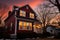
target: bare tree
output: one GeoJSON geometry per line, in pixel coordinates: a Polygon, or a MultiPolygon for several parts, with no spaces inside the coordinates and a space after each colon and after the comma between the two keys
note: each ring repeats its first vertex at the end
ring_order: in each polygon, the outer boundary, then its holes
{"type": "Polygon", "coordinates": [[[42,23],[42,26],[44,27],[43,31],[44,30],[43,32],[45,33],[46,32],[45,28],[47,19],[48,19],[48,16],[50,12],[49,7],[48,5],[42,4],[44,5],[39,5],[36,10],[36,12],[39,14],[37,15],[41,18],[39,19],[42,23]]]}
{"type": "Polygon", "coordinates": [[[49,24],[49,21],[52,19],[50,17],[54,18],[53,17],[56,15],[52,15],[54,16],[52,17],[51,13],[52,14],[53,14],[57,11],[56,10],[52,10],[52,13],[51,10],[54,6],[50,6],[50,3],[45,4],[45,3],[38,5],[38,7],[36,9],[37,14],[39,17],[39,19],[42,23],[43,28],[44,27],[44,31],[46,27],[45,26],[49,24]],[[54,11],[55,11],[55,12],[54,13],[54,11]],[[49,15],[50,15],[50,16],[49,16],[49,15]]]}
{"type": "Polygon", "coordinates": [[[49,20],[49,16],[51,13],[50,14],[50,9],[49,5],[42,4],[40,5],[36,8],[36,12],[37,12],[40,19],[39,19],[42,23],[45,27],[46,26],[46,22],[48,18],[49,20]]]}
{"type": "Polygon", "coordinates": [[[58,9],[60,13],[60,0],[56,0],[52,1],[54,0],[49,0],[49,2],[50,2],[55,6],[58,8],[58,9]]]}

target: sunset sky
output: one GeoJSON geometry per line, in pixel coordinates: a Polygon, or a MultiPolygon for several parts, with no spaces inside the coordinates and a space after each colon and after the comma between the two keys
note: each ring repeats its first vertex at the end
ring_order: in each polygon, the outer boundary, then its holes
{"type": "Polygon", "coordinates": [[[28,4],[32,7],[30,8],[35,8],[35,7],[43,2],[43,0],[0,0],[0,17],[1,15],[3,20],[7,15],[9,10],[11,10],[14,5],[19,6],[23,6],[27,4],[28,4]]]}

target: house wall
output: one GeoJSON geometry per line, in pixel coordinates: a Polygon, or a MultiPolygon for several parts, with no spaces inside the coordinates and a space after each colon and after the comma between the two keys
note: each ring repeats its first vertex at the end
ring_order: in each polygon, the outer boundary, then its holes
{"type": "Polygon", "coordinates": [[[9,17],[5,22],[5,24],[7,28],[8,33],[14,33],[15,29],[15,15],[13,15],[9,17]],[[11,23],[13,23],[12,28],[11,30],[11,23]]]}

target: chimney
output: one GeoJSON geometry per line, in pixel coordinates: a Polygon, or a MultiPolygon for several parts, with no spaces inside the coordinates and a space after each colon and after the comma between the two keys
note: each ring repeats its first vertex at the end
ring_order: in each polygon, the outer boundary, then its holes
{"type": "Polygon", "coordinates": [[[11,15],[11,11],[9,11],[8,14],[9,17],[11,15]]]}
{"type": "Polygon", "coordinates": [[[13,6],[13,9],[14,11],[19,10],[19,7],[15,6],[13,6]]]}

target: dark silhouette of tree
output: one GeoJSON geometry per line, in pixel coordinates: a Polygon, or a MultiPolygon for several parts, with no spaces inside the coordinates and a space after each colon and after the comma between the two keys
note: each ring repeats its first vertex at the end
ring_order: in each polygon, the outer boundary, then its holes
{"type": "Polygon", "coordinates": [[[60,13],[60,5],[59,0],[55,0],[55,4],[53,1],[54,0],[49,0],[49,2],[50,2],[55,6],[58,8],[58,9],[60,13]]]}

